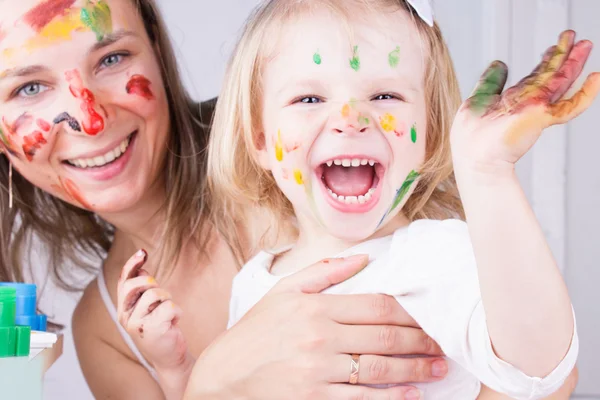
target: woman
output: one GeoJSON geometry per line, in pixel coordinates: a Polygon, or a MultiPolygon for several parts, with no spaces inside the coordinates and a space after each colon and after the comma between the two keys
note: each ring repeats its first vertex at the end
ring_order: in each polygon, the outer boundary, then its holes
{"type": "MultiPolygon", "coordinates": [[[[446,369],[432,368],[434,358],[391,359],[386,354],[439,354],[439,348],[420,330],[411,326],[411,319],[394,303],[380,296],[342,296],[306,295],[307,290],[317,292],[333,278],[322,264],[289,279],[279,292],[264,299],[247,321],[219,337],[226,325],[230,285],[240,263],[210,223],[211,201],[205,187],[205,150],[210,107],[202,114],[183,88],[165,28],[153,0],[24,0],[0,2],[0,137],[4,154],[0,157],[0,178],[4,187],[0,201],[2,215],[0,280],[22,280],[22,255],[28,251],[30,234],[38,235],[50,255],[52,272],[62,280],[73,266],[91,268],[102,265],[98,279],[88,286],[73,318],[73,330],[83,372],[96,398],[164,398],[151,368],[115,319],[116,286],[123,263],[139,248],[147,248],[150,257],[144,268],[161,282],[184,312],[180,323],[194,357],[199,357],[191,384],[192,395],[198,387],[218,398],[244,397],[259,398],[277,382],[284,386],[299,378],[289,373],[300,363],[317,372],[327,354],[343,352],[374,354],[371,368],[362,367],[361,383],[374,383],[392,376],[397,383],[442,379],[446,369]],[[282,326],[282,322],[304,334],[281,349],[275,330],[260,330],[265,326],[282,326]],[[322,306],[314,307],[316,297],[322,306]]],[[[342,386],[322,384],[315,373],[300,383],[312,393],[328,393],[333,398],[344,398],[342,386]]],[[[357,387],[366,394],[370,388],[357,387]]]]}

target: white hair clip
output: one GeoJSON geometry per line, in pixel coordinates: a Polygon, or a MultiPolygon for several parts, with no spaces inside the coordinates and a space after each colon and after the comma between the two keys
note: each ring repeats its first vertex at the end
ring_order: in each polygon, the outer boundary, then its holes
{"type": "Polygon", "coordinates": [[[421,19],[427,23],[432,28],[434,24],[434,15],[433,8],[429,0],[406,0],[407,3],[414,9],[421,19]]]}

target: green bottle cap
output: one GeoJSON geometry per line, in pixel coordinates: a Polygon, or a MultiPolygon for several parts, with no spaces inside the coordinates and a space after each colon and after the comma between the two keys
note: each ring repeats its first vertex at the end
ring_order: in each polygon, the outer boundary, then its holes
{"type": "Polygon", "coordinates": [[[17,357],[25,356],[29,356],[30,349],[31,333],[31,326],[16,326],[16,349],[15,353],[17,357]]]}
{"type": "Polygon", "coordinates": [[[0,287],[0,327],[10,327],[15,325],[16,309],[16,289],[9,287],[0,287]]]}
{"type": "Polygon", "coordinates": [[[12,357],[16,355],[15,347],[16,343],[16,329],[13,325],[13,327],[0,327],[0,357],[12,357]]]}

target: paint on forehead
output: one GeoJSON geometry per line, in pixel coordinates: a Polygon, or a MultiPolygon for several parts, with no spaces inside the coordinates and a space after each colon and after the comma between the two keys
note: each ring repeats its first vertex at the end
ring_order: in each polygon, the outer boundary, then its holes
{"type": "Polygon", "coordinates": [[[400,53],[400,47],[398,46],[397,45],[396,49],[389,53],[388,58],[389,65],[393,68],[397,67],[399,63],[400,53]]]}
{"type": "Polygon", "coordinates": [[[320,51],[318,51],[313,54],[313,62],[318,65],[321,65],[322,61],[322,58],[319,52],[320,51]]]}
{"type": "Polygon", "coordinates": [[[25,22],[31,26],[36,32],[39,32],[51,22],[54,18],[68,14],[75,1],[76,0],[46,0],[35,7],[26,13],[23,18],[25,22]]]}
{"type": "Polygon", "coordinates": [[[300,185],[304,185],[304,182],[302,173],[299,169],[295,169],[293,172],[294,176],[294,181],[295,179],[296,183],[300,185]]]}
{"type": "Polygon", "coordinates": [[[79,123],[76,119],[66,112],[64,112],[60,114],[53,120],[54,125],[55,124],[59,124],[65,121],[69,124],[70,128],[74,130],[74,131],[81,132],[81,128],[79,123]]]}
{"type": "Polygon", "coordinates": [[[43,145],[48,144],[42,133],[43,132],[36,131],[31,134],[23,137],[24,144],[22,146],[24,154],[28,161],[32,162],[36,153],[43,145]]]}
{"type": "Polygon", "coordinates": [[[104,0],[100,0],[95,2],[88,0],[87,5],[81,9],[81,21],[96,34],[96,37],[98,41],[102,40],[106,34],[112,33],[113,28],[112,25],[112,20],[111,11],[108,5],[104,0]]]}
{"type": "Polygon", "coordinates": [[[417,139],[417,132],[416,123],[412,125],[411,130],[411,141],[414,143],[416,143],[417,139]]]}
{"type": "Polygon", "coordinates": [[[281,162],[283,159],[284,155],[283,150],[283,146],[281,134],[281,130],[278,130],[276,143],[275,146],[275,153],[277,161],[281,162]]]}
{"type": "Polygon", "coordinates": [[[35,36],[27,41],[24,46],[28,51],[53,45],[55,43],[72,39],[72,33],[89,30],[88,29],[81,20],[78,13],[71,12],[70,14],[62,15],[54,19],[42,28],[38,35],[35,36]]]}
{"type": "Polygon", "coordinates": [[[98,114],[95,110],[95,98],[92,92],[88,89],[84,87],[79,72],[76,70],[75,70],[65,72],[66,79],[70,86],[69,87],[73,96],[82,101],[81,108],[84,114],[83,124],[83,130],[89,135],[93,136],[104,130],[104,121],[101,115],[98,114]]]}
{"type": "Polygon", "coordinates": [[[396,128],[396,120],[394,116],[388,113],[387,113],[380,117],[380,124],[382,128],[385,132],[391,132],[395,130],[396,128]]]}
{"type": "Polygon", "coordinates": [[[151,82],[145,77],[141,75],[133,75],[129,81],[126,86],[126,92],[129,94],[134,94],[144,98],[147,100],[153,100],[154,96],[150,88],[151,82]]]}
{"type": "Polygon", "coordinates": [[[359,71],[361,63],[360,60],[358,53],[358,46],[354,46],[353,51],[353,56],[350,60],[350,65],[353,70],[358,71],[359,71]]]}

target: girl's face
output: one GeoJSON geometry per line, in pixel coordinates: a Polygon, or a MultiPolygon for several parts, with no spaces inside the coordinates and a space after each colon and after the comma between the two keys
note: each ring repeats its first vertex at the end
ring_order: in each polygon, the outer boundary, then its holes
{"type": "Polygon", "coordinates": [[[293,205],[302,228],[323,226],[331,235],[348,240],[361,240],[368,237],[398,214],[416,184],[417,172],[425,160],[426,138],[426,105],[424,91],[425,64],[428,54],[409,15],[402,11],[386,15],[362,15],[359,22],[351,22],[351,32],[334,16],[324,11],[295,21],[281,33],[279,44],[264,70],[263,130],[265,146],[259,151],[261,164],[272,172],[278,185],[293,205]]]}
{"type": "Polygon", "coordinates": [[[154,48],[147,35],[142,21],[130,0],[0,0],[0,144],[14,166],[27,180],[44,190],[75,205],[105,214],[117,213],[133,206],[157,179],[165,153],[169,124],[166,96],[154,48]]]}

